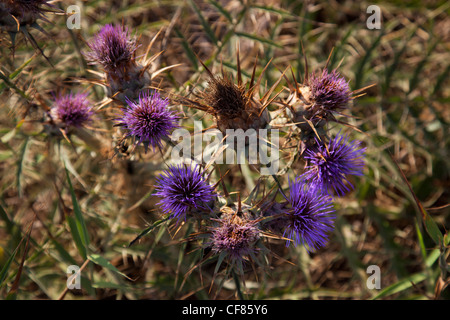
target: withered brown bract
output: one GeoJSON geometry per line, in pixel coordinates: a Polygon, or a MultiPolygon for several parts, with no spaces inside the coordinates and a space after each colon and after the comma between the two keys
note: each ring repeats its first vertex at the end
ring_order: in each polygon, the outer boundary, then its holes
{"type": "Polygon", "coordinates": [[[248,83],[243,83],[238,48],[237,53],[237,83],[233,82],[232,76],[222,70],[222,75],[214,75],[203,62],[199,59],[209,76],[208,82],[208,86],[204,91],[199,93],[195,99],[183,97],[177,100],[187,106],[201,110],[213,115],[216,121],[216,126],[224,135],[227,129],[241,129],[245,131],[249,129],[254,129],[256,130],[266,128],[270,121],[270,115],[267,108],[273,101],[277,97],[279,93],[270,99],[269,98],[279,83],[283,76],[260,98],[257,90],[260,86],[262,79],[264,73],[271,61],[265,66],[255,84],[255,78],[257,63],[257,57],[255,61],[251,79],[248,83]]]}

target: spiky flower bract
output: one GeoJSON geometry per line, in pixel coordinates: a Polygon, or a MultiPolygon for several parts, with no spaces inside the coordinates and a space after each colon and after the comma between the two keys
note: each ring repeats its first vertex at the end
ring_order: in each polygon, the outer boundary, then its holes
{"type": "Polygon", "coordinates": [[[155,149],[157,147],[162,147],[162,140],[170,135],[173,129],[178,127],[177,121],[178,117],[175,113],[168,108],[170,101],[166,98],[163,99],[158,92],[147,91],[140,94],[138,100],[134,101],[127,98],[128,107],[124,109],[123,116],[118,119],[118,125],[123,127],[127,131],[126,136],[133,137],[138,144],[143,143],[147,152],[149,144],[155,149]]]}
{"type": "Polygon", "coordinates": [[[93,114],[92,107],[91,103],[87,97],[89,95],[86,93],[71,93],[63,95],[59,95],[55,100],[51,110],[51,114],[55,121],[61,124],[67,128],[72,127],[80,127],[84,125],[92,119],[93,114]]]}
{"type": "Polygon", "coordinates": [[[248,256],[253,257],[259,250],[255,244],[260,238],[260,231],[257,226],[258,220],[250,220],[246,218],[238,216],[237,213],[224,215],[221,219],[214,219],[218,224],[217,226],[212,228],[211,238],[209,244],[212,250],[216,254],[224,254],[229,258],[232,264],[237,262],[239,264],[248,256]]]}
{"type": "Polygon", "coordinates": [[[215,116],[216,120],[217,126],[224,134],[227,129],[243,129],[243,130],[264,128],[269,121],[268,113],[258,99],[253,98],[253,90],[247,90],[244,84],[239,83],[235,84],[227,74],[222,77],[218,77],[210,78],[208,87],[206,91],[202,93],[202,97],[208,106],[207,111],[215,116]]]}
{"type": "Polygon", "coordinates": [[[219,78],[209,79],[208,84],[208,91],[204,95],[205,101],[212,109],[212,110],[216,115],[225,117],[234,118],[240,116],[249,101],[249,98],[246,94],[244,86],[239,86],[232,82],[229,77],[219,78]]]}
{"type": "Polygon", "coordinates": [[[313,73],[309,78],[308,82],[311,92],[311,97],[317,109],[314,113],[323,113],[322,116],[327,116],[324,114],[344,110],[350,99],[352,94],[347,81],[335,69],[330,74],[327,69],[324,69],[321,74],[317,75],[313,73]]]}
{"type": "Polygon", "coordinates": [[[185,98],[180,101],[188,106],[204,111],[214,116],[217,128],[224,134],[227,134],[227,129],[234,130],[264,129],[270,121],[270,114],[267,109],[268,105],[274,100],[270,99],[270,95],[278,84],[278,81],[268,90],[264,96],[260,98],[257,88],[260,86],[264,72],[260,74],[259,78],[255,81],[256,61],[253,71],[252,79],[247,83],[243,82],[239,58],[239,51],[237,51],[237,79],[236,84],[231,74],[222,71],[222,75],[215,75],[202,63],[206,70],[209,76],[208,85],[204,91],[199,93],[197,99],[193,100],[185,98]]]}
{"type": "Polygon", "coordinates": [[[8,31],[18,30],[20,26],[31,25],[35,24],[37,19],[41,19],[46,20],[44,16],[44,12],[49,10],[43,8],[43,6],[51,7],[48,0],[5,0],[0,5],[0,13],[2,13],[0,20],[0,26],[8,31]],[[11,20],[12,16],[16,19],[11,20]],[[19,26],[16,24],[19,23],[19,26]]]}
{"type": "Polygon", "coordinates": [[[107,73],[114,74],[120,74],[123,70],[134,64],[133,56],[138,47],[135,38],[130,36],[128,28],[120,25],[112,26],[114,25],[107,24],[100,30],[88,44],[88,47],[92,50],[84,55],[90,60],[98,63],[104,68],[107,73]]]}
{"type": "Polygon", "coordinates": [[[43,57],[50,62],[49,60],[30,31],[30,28],[37,29],[48,36],[44,29],[38,24],[38,19],[49,22],[44,13],[52,11],[55,12],[60,10],[56,9],[49,10],[54,6],[49,4],[49,0],[2,0],[0,4],[0,31],[4,31],[8,32],[11,40],[13,53],[15,47],[17,34],[22,33],[35,49],[39,50],[43,57]]]}
{"type": "Polygon", "coordinates": [[[348,137],[338,133],[329,143],[325,144],[318,143],[315,147],[306,150],[303,158],[309,162],[305,172],[302,177],[306,180],[318,185],[329,194],[334,192],[341,196],[354,187],[347,178],[348,175],[352,175],[361,176],[365,164],[364,159],[364,153],[367,148],[361,148],[361,141],[355,141],[351,142],[348,137]]]}
{"type": "Polygon", "coordinates": [[[295,245],[304,245],[307,250],[314,251],[325,245],[328,239],[328,233],[333,230],[334,218],[333,211],[334,213],[332,198],[322,192],[320,186],[313,184],[306,184],[299,176],[294,181],[289,182],[289,195],[287,205],[281,219],[285,225],[285,230],[283,236],[290,240],[286,242],[288,246],[292,240],[295,245]]]}
{"type": "Polygon", "coordinates": [[[194,167],[181,164],[171,166],[158,177],[156,181],[156,196],[161,198],[159,204],[164,213],[172,215],[170,216],[179,220],[185,220],[188,214],[200,211],[210,211],[208,204],[215,199],[216,193],[213,186],[208,183],[204,178],[199,166],[194,167]]]}

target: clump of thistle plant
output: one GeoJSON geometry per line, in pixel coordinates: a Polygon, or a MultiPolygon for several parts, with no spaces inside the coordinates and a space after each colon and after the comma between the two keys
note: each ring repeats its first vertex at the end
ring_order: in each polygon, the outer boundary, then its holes
{"type": "MultiPolygon", "coordinates": [[[[327,124],[330,122],[341,122],[335,117],[338,115],[347,115],[343,112],[347,110],[351,100],[356,99],[355,93],[364,90],[352,91],[349,85],[349,81],[335,69],[330,71],[328,69],[328,61],[324,68],[320,71],[313,72],[310,74],[306,71],[303,83],[298,83],[294,76],[293,83],[288,80],[289,92],[289,96],[280,103],[288,108],[288,116],[291,120],[300,130],[301,153],[308,147],[314,146],[318,138],[321,139],[327,137],[327,124]]],[[[305,58],[306,70],[308,70],[307,62],[305,58]]]]}

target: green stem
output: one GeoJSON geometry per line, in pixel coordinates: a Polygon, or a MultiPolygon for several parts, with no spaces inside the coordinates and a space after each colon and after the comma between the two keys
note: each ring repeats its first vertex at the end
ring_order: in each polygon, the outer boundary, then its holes
{"type": "Polygon", "coordinates": [[[234,281],[236,286],[236,290],[239,298],[241,300],[245,300],[244,296],[242,292],[240,282],[238,277],[234,269],[232,269],[232,273],[234,281]]]}

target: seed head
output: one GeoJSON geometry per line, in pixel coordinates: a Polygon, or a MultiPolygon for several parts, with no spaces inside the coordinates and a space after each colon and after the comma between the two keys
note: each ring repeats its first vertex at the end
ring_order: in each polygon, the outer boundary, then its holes
{"type": "Polygon", "coordinates": [[[239,86],[234,83],[227,77],[225,78],[210,79],[207,93],[204,94],[205,102],[211,107],[213,112],[219,116],[234,118],[240,116],[245,111],[247,103],[249,102],[249,98],[246,94],[245,88],[243,86],[239,86]]]}
{"type": "Polygon", "coordinates": [[[159,204],[164,213],[171,214],[173,218],[186,220],[187,214],[202,211],[209,210],[208,204],[215,199],[216,193],[213,186],[207,183],[202,174],[198,166],[193,167],[185,165],[180,165],[176,166],[172,166],[158,177],[156,183],[156,196],[161,198],[159,204]]]}
{"type": "Polygon", "coordinates": [[[260,102],[259,100],[254,97],[252,91],[246,89],[245,84],[235,84],[228,75],[221,77],[216,77],[209,80],[207,89],[201,96],[208,107],[207,111],[215,116],[217,125],[220,130],[225,133],[227,129],[243,129],[243,130],[264,128],[269,121],[269,117],[267,111],[260,102]]]}

